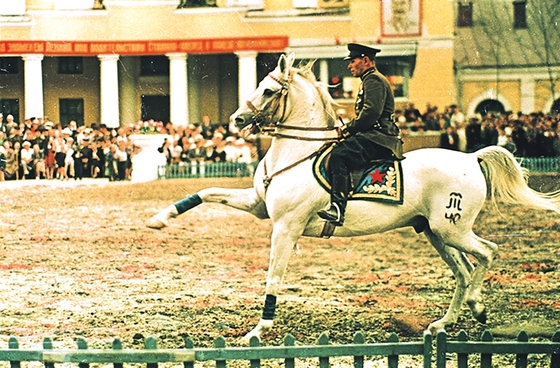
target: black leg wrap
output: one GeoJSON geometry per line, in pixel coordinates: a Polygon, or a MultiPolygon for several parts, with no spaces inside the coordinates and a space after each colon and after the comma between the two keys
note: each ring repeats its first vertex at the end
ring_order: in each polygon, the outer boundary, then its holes
{"type": "Polygon", "coordinates": [[[273,320],[275,312],[276,304],[277,297],[273,295],[267,294],[266,296],[265,303],[263,311],[262,319],[265,320],[273,320]]]}
{"type": "Polygon", "coordinates": [[[179,214],[181,214],[189,210],[202,203],[202,200],[198,194],[195,194],[175,203],[175,205],[179,214]]]}

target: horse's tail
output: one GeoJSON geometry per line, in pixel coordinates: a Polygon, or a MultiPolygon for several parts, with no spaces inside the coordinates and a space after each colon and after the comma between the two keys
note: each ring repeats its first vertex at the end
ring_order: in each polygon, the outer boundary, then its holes
{"type": "Polygon", "coordinates": [[[498,146],[490,146],[479,150],[474,153],[478,159],[480,165],[488,183],[488,197],[495,206],[498,198],[503,202],[509,204],[513,204],[524,205],[538,209],[552,210],[560,214],[560,191],[545,193],[538,192],[530,188],[527,183],[528,171],[521,166],[510,152],[502,147],[498,146]]]}

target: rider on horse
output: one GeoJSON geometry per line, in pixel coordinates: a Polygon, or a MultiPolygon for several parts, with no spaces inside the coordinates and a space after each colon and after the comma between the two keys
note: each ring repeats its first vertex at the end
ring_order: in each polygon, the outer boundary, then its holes
{"type": "Polygon", "coordinates": [[[337,226],[342,226],[350,187],[349,174],[352,170],[365,167],[370,161],[377,159],[403,159],[400,131],[394,120],[394,96],[388,80],[377,70],[375,62],[375,55],[382,50],[351,42],[348,46],[349,55],[344,59],[349,61],[348,67],[354,77],[360,77],[362,82],[355,104],[355,118],[342,127],[342,134],[345,139],[338,143],[331,152],[330,162],[331,184],[331,203],[328,208],[318,212],[319,216],[337,226]]]}

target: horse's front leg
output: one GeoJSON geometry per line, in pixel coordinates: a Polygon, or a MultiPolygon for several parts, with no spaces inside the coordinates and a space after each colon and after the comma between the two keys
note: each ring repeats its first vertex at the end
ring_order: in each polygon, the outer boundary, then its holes
{"type": "Polygon", "coordinates": [[[251,338],[255,336],[260,339],[261,334],[271,329],[273,325],[273,321],[276,307],[276,298],[279,293],[291,254],[298,239],[301,235],[302,230],[297,236],[298,232],[291,231],[284,226],[280,226],[275,222],[271,238],[271,244],[270,261],[267,276],[265,302],[262,317],[256,327],[244,336],[241,340],[242,343],[248,344],[251,338]]]}
{"type": "Polygon", "coordinates": [[[219,203],[241,210],[251,213],[260,218],[266,218],[267,216],[264,203],[257,194],[254,188],[240,189],[216,188],[207,188],[185,198],[170,205],[149,219],[146,225],[150,228],[157,229],[161,229],[167,226],[170,219],[182,214],[204,202],[209,203],[219,203]]]}

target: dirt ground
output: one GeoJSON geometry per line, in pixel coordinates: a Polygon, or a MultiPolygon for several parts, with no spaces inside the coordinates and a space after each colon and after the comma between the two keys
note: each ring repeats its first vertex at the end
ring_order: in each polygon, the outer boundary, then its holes
{"type": "MultiPolygon", "coordinates": [[[[250,179],[176,179],[137,184],[112,183],[44,185],[40,182],[20,187],[0,187],[2,210],[0,216],[0,348],[7,346],[8,337],[17,336],[21,346],[38,346],[45,337],[53,338],[55,347],[75,347],[76,336],[85,337],[90,347],[107,348],[115,337],[121,337],[124,347],[139,347],[147,336],[156,336],[162,348],[181,348],[186,335],[194,340],[195,346],[210,347],[217,336],[225,337],[228,345],[237,346],[240,338],[256,324],[261,315],[269,253],[270,221],[259,220],[248,214],[216,204],[204,204],[174,220],[162,232],[145,228],[144,222],[160,209],[190,193],[209,186],[246,187],[251,185],[250,179]]],[[[383,341],[394,331],[404,340],[420,340],[425,326],[445,313],[455,285],[451,272],[422,235],[407,228],[365,237],[320,239],[301,238],[299,254],[294,254],[290,262],[283,293],[279,296],[275,329],[263,336],[263,345],[281,345],[284,336],[290,332],[301,344],[315,344],[321,332],[327,332],[333,344],[350,343],[356,330],[364,332],[367,342],[383,341]]],[[[560,329],[560,274],[559,243],[560,215],[509,205],[499,213],[489,207],[480,215],[475,228],[476,234],[500,244],[499,255],[485,280],[484,295],[488,312],[488,322],[485,326],[472,319],[468,310],[464,310],[458,323],[448,330],[452,339],[461,328],[476,340],[484,329],[489,329],[499,338],[513,339],[520,329],[525,329],[532,338],[549,340],[553,332],[560,329]]]]}

